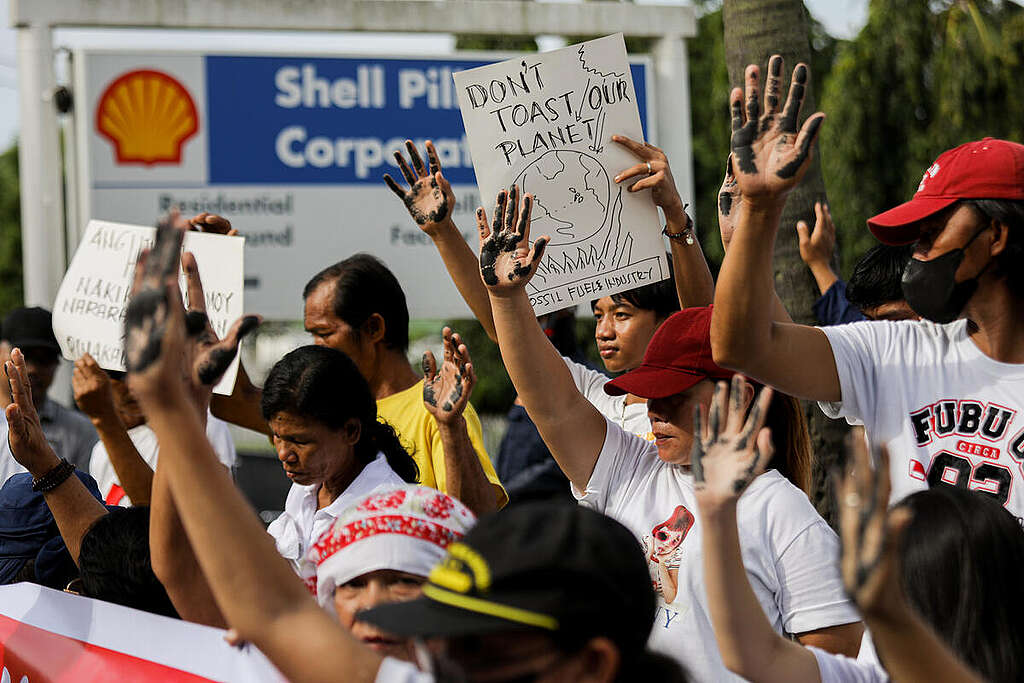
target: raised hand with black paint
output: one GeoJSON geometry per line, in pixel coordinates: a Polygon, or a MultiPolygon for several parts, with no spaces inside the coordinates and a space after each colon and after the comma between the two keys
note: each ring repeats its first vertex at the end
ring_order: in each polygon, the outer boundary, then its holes
{"type": "Polygon", "coordinates": [[[467,347],[458,333],[453,333],[450,327],[445,327],[442,332],[443,348],[443,362],[440,369],[433,354],[429,349],[423,355],[423,370],[424,374],[423,393],[424,405],[439,424],[459,419],[469,401],[472,390],[476,383],[476,377],[467,347]]]}
{"type": "Polygon", "coordinates": [[[206,315],[204,293],[194,257],[190,252],[181,257],[181,246],[187,225],[175,220],[173,214],[159,224],[153,249],[140,255],[125,323],[125,351],[132,391],[160,390],[159,384],[165,382],[167,390],[187,386],[204,414],[209,400],[209,393],[235,357],[242,338],[260,324],[259,316],[245,316],[236,321],[224,339],[218,339],[206,315]],[[191,308],[186,316],[178,283],[179,264],[184,264],[191,308]],[[148,372],[158,360],[160,368],[148,372]]]}
{"type": "Polygon", "coordinates": [[[444,177],[439,156],[432,142],[426,141],[428,168],[424,169],[422,158],[412,140],[406,140],[409,163],[399,150],[395,152],[396,162],[408,184],[408,189],[387,174],[383,177],[390,189],[402,200],[418,228],[430,237],[460,294],[492,340],[496,339],[488,295],[479,275],[479,262],[466,237],[457,228],[452,218],[456,200],[449,183],[444,177]]]}
{"type": "Polygon", "coordinates": [[[220,380],[234,359],[242,339],[260,325],[260,316],[246,315],[236,320],[223,339],[218,338],[206,312],[206,302],[204,290],[195,256],[190,252],[185,252],[180,259],[186,278],[188,297],[188,311],[185,318],[186,327],[194,340],[194,346],[192,362],[192,379],[195,385],[212,388],[220,380]]]}
{"type": "Polygon", "coordinates": [[[782,197],[798,184],[810,163],[812,146],[825,115],[819,112],[812,114],[798,130],[799,116],[810,75],[808,66],[800,62],[794,69],[787,99],[783,110],[779,112],[783,58],[774,54],[769,60],[763,107],[761,103],[760,82],[760,68],[756,65],[749,65],[745,71],[745,89],[734,88],[730,96],[732,127],[731,143],[733,172],[745,197],[749,200],[782,197]]]}
{"type": "Polygon", "coordinates": [[[490,227],[483,206],[477,209],[476,216],[480,239],[480,274],[484,283],[492,294],[523,289],[532,277],[549,241],[551,236],[538,237],[531,247],[529,243],[530,222],[534,198],[532,194],[523,195],[520,207],[519,188],[514,184],[509,191],[499,190],[490,227]]]}
{"type": "Polygon", "coordinates": [[[755,478],[764,472],[774,453],[770,430],[764,426],[773,391],[769,388],[763,389],[744,421],[744,409],[753,387],[738,373],[733,378],[729,389],[724,381],[717,384],[706,420],[699,407],[695,410],[694,438],[691,460],[697,498],[702,507],[734,504],[755,478]]]}
{"type": "Polygon", "coordinates": [[[450,221],[455,204],[455,197],[450,185],[443,175],[437,151],[430,139],[425,143],[429,168],[425,166],[417,148],[411,139],[405,142],[410,162],[407,162],[401,152],[396,150],[393,155],[409,187],[405,188],[397,182],[388,174],[384,175],[385,184],[402,200],[414,221],[423,232],[433,237],[450,221]]]}
{"type": "Polygon", "coordinates": [[[799,114],[810,77],[808,66],[800,64],[794,69],[787,101],[780,112],[782,58],[775,54],[769,61],[763,112],[761,107],[760,69],[750,64],[745,71],[746,90],[734,89],[730,97],[733,133],[731,143],[732,150],[724,182],[719,192],[719,220],[727,253],[718,277],[711,328],[711,348],[716,362],[795,397],[835,403],[841,399],[838,376],[830,344],[821,329],[794,324],[775,292],[773,257],[776,236],[788,193],[798,184],[810,163],[812,147],[825,114],[815,113],[798,129],[799,114]]]}
{"type": "Polygon", "coordinates": [[[160,221],[157,227],[156,240],[152,249],[141,253],[136,268],[131,300],[126,310],[125,325],[125,350],[127,370],[136,373],[145,371],[160,355],[161,341],[166,334],[168,319],[173,310],[181,306],[175,302],[169,303],[167,295],[169,284],[173,280],[175,289],[184,234],[184,228],[178,224],[176,210],[160,221]]]}
{"type": "Polygon", "coordinates": [[[906,605],[901,585],[898,552],[903,531],[911,519],[910,510],[904,506],[889,511],[890,480],[888,451],[884,446],[870,454],[862,429],[851,433],[852,452],[847,468],[841,475],[834,475],[842,542],[841,568],[845,587],[849,595],[866,614],[906,605]]]}
{"type": "MultiPolygon", "coordinates": [[[[439,368],[433,353],[428,350],[423,354],[422,365],[424,374],[423,387],[424,408],[435,418],[442,447],[434,452],[443,454],[444,482],[449,494],[459,499],[479,516],[497,509],[492,490],[474,449],[463,414],[477,380],[468,349],[460,335],[445,327],[442,332],[443,350],[443,362],[439,368]]],[[[434,470],[440,470],[441,464],[435,457],[434,470]]]]}

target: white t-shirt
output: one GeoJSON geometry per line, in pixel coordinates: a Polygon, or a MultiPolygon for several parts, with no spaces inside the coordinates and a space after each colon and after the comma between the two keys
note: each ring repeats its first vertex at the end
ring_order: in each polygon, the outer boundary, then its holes
{"type": "Polygon", "coordinates": [[[383,453],[378,453],[375,459],[366,465],[347,488],[337,498],[324,508],[317,509],[319,485],[302,486],[293,483],[286,498],[285,511],[267,527],[267,531],[275,540],[278,552],[291,563],[296,572],[316,596],[316,566],[307,560],[306,553],[342,512],[359,499],[378,490],[402,486],[407,484],[389,465],[383,453]]]}
{"type": "Polygon", "coordinates": [[[634,434],[648,441],[654,440],[651,424],[647,414],[647,402],[626,404],[626,395],[612,396],[606,393],[602,387],[610,380],[607,376],[593,369],[563,357],[579,392],[607,418],[629,433],[634,434]]]}
{"type": "MultiPolygon", "coordinates": [[[[697,681],[741,680],[726,669],[719,654],[708,608],[703,573],[701,531],[692,479],[688,469],[663,462],[654,445],[628,434],[609,420],[605,442],[584,496],[573,490],[580,502],[621,522],[641,539],[659,604],[648,646],[682,663],[697,681]]],[[[738,501],[737,520],[743,560],[751,585],[769,621],[779,633],[797,634],[861,620],[844,592],[838,568],[839,539],[816,512],[806,496],[777,472],[772,470],[758,477],[738,501]]]]}
{"type": "Polygon", "coordinates": [[[842,402],[818,404],[829,417],[845,417],[849,423],[863,422],[870,442],[888,444],[892,484],[890,502],[895,503],[911,493],[940,483],[982,491],[994,497],[1016,516],[1024,515],[1024,402],[1024,364],[1002,363],[985,356],[968,337],[966,319],[946,325],[911,321],[866,322],[822,328],[831,344],[840,381],[842,402]]]}
{"type": "MultiPolygon", "coordinates": [[[[105,503],[125,507],[131,506],[131,501],[122,488],[102,440],[97,442],[93,448],[89,468],[90,473],[96,481],[105,503]]],[[[221,463],[230,469],[235,466],[237,458],[235,447],[227,424],[208,413],[206,432],[209,440],[221,463]]],[[[156,436],[152,429],[144,424],[128,430],[128,434],[142,459],[154,469],[158,461],[159,447],[156,436]]]]}
{"type": "Polygon", "coordinates": [[[890,679],[884,669],[857,659],[830,653],[815,647],[807,647],[816,657],[822,683],[888,683],[890,679]]]}

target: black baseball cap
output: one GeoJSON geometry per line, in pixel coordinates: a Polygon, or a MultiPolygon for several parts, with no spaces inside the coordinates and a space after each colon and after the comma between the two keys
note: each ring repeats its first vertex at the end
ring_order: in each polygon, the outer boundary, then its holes
{"type": "Polygon", "coordinates": [[[40,307],[26,307],[13,309],[3,320],[1,328],[4,340],[8,341],[11,345],[22,349],[37,348],[45,348],[60,353],[60,347],[53,332],[51,312],[40,307]]]}
{"type": "Polygon", "coordinates": [[[626,656],[643,652],[655,617],[656,603],[644,554],[632,533],[617,521],[582,506],[548,502],[521,503],[484,518],[459,541],[451,544],[443,561],[432,570],[419,600],[385,604],[361,613],[358,618],[397,636],[447,637],[535,629],[584,639],[599,636],[609,637],[626,656]]]}

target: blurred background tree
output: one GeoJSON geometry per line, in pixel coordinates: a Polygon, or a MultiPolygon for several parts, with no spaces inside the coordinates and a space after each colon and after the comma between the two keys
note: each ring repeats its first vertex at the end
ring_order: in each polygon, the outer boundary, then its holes
{"type": "Polygon", "coordinates": [[[1024,96],[1019,85],[1024,48],[1024,9],[1010,1],[963,0],[936,2],[893,0],[871,0],[867,24],[855,39],[840,46],[832,72],[825,82],[820,108],[829,115],[820,134],[823,166],[832,211],[842,243],[843,272],[848,274],[856,261],[875,241],[864,225],[868,217],[911,198],[925,170],[942,151],[968,141],[988,136],[1024,141],[1024,96]]]}
{"type": "Polygon", "coordinates": [[[23,280],[18,165],[18,148],[15,143],[0,155],[0,318],[12,309],[23,304],[23,280]]]}

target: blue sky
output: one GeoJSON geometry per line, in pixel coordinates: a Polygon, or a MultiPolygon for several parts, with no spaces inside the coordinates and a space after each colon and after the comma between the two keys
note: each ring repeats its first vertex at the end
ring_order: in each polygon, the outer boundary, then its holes
{"type": "MultiPolygon", "coordinates": [[[[224,49],[249,47],[254,43],[252,35],[236,32],[204,32],[204,40],[193,42],[182,38],[182,32],[158,31],[64,30],[55,33],[56,46],[108,46],[115,43],[125,47],[143,47],[158,44],[201,45],[216,45],[224,49]]],[[[0,30],[0,149],[6,148],[16,135],[18,124],[18,102],[16,56],[16,31],[4,25],[0,30]]],[[[418,37],[357,34],[345,35],[346,52],[364,52],[378,54],[396,51],[407,54],[410,49],[427,53],[450,52],[454,42],[447,36],[426,36],[418,37]]],[[[868,0],[805,0],[811,12],[834,36],[846,38],[855,35],[866,20],[868,0]]],[[[314,49],[337,50],[339,34],[302,34],[301,39],[304,51],[314,49]]],[[[284,50],[296,43],[296,33],[260,35],[259,43],[263,49],[284,50]]],[[[0,17],[8,17],[8,0],[0,0],[0,17]]],[[[645,0],[662,4],[690,4],[685,0],[645,0]]]]}

